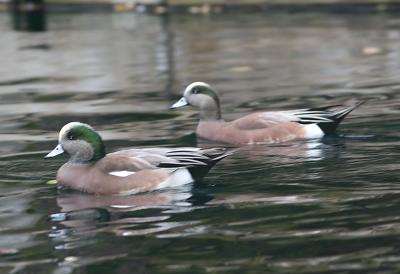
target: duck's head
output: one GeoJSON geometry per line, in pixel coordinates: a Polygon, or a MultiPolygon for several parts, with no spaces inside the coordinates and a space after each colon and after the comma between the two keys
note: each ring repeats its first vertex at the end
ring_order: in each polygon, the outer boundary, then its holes
{"type": "Polygon", "coordinates": [[[202,119],[211,120],[215,119],[217,120],[221,119],[220,106],[220,102],[218,93],[211,86],[206,83],[202,82],[194,82],[187,86],[183,93],[183,97],[177,102],[170,107],[173,108],[177,108],[182,107],[187,105],[191,105],[200,108],[200,118],[202,119]]]}
{"type": "Polygon", "coordinates": [[[70,122],[64,126],[61,130],[59,134],[58,141],[58,145],[50,153],[45,156],[45,158],[49,158],[54,157],[65,152],[69,154],[70,158],[69,162],[78,163],[85,163],[97,161],[105,156],[105,149],[104,144],[99,134],[90,126],[86,124],[78,122],[70,122]]]}

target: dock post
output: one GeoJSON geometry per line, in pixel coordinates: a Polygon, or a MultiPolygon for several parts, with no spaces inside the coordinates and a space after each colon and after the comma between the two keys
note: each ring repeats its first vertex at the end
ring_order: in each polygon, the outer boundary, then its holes
{"type": "Polygon", "coordinates": [[[45,4],[44,0],[12,0],[11,3],[12,23],[15,30],[28,31],[45,31],[46,28],[45,4]]]}

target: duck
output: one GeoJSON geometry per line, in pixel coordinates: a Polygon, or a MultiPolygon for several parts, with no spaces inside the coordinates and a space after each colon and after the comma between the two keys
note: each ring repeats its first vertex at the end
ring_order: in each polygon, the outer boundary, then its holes
{"type": "Polygon", "coordinates": [[[118,151],[106,154],[105,145],[100,135],[94,128],[87,124],[79,122],[70,122],[62,127],[58,136],[58,145],[43,158],[48,159],[66,152],[69,156],[69,160],[58,169],[56,179],[59,186],[99,195],[126,195],[157,190],[165,188],[176,187],[196,181],[200,181],[217,162],[232,154],[231,150],[224,148],[209,148],[187,147],[167,148],[167,147],[133,148],[118,151]]]}
{"type": "Polygon", "coordinates": [[[196,130],[196,134],[199,138],[214,142],[236,146],[256,144],[267,144],[280,143],[298,139],[312,139],[334,134],[341,121],[353,110],[363,103],[362,101],[347,106],[341,105],[334,105],[323,107],[278,111],[265,111],[252,113],[233,121],[226,121],[222,118],[221,113],[220,99],[218,92],[205,82],[194,82],[187,86],[183,93],[183,97],[169,108],[174,109],[189,105],[193,106],[199,109],[199,114],[200,120],[196,130]]]}

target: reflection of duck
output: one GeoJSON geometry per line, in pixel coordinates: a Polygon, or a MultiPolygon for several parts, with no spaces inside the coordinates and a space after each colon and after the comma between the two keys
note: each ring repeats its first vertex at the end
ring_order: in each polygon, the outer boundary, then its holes
{"type": "MultiPolygon", "coordinates": [[[[52,214],[50,218],[53,222],[62,224],[62,226],[54,226],[50,236],[62,242],[66,241],[64,227],[74,228],[73,235],[83,234],[87,237],[100,232],[110,232],[114,234],[126,236],[131,235],[142,235],[167,230],[171,228],[171,224],[165,221],[169,219],[171,214],[179,212],[184,212],[192,210],[192,203],[188,200],[192,198],[192,185],[185,185],[184,187],[167,189],[159,192],[155,191],[151,192],[125,196],[107,195],[90,195],[85,193],[63,190],[57,197],[57,205],[61,208],[59,213],[52,214]],[[149,216],[144,216],[140,213],[137,215],[132,212],[153,208],[154,212],[149,216]],[[142,226],[137,229],[131,229],[138,224],[142,226]],[[98,222],[108,225],[97,226],[98,222]]],[[[175,226],[181,226],[177,222],[175,226]]]]}
{"type": "Polygon", "coordinates": [[[198,107],[200,111],[200,120],[196,132],[199,137],[213,141],[237,145],[263,143],[277,143],[297,139],[306,139],[319,138],[325,135],[334,133],[338,125],[350,112],[362,103],[357,103],[350,106],[341,106],[337,105],[333,106],[325,107],[284,111],[261,112],[253,113],[230,122],[226,122],[221,118],[220,101],[217,92],[211,88],[208,84],[201,82],[196,82],[189,85],[185,90],[183,96],[178,102],[170,107],[175,108],[187,105],[192,105],[198,107]]]}
{"type": "Polygon", "coordinates": [[[60,185],[90,193],[101,194],[128,194],[155,190],[168,187],[174,187],[202,179],[217,162],[229,155],[226,149],[213,148],[209,149],[191,148],[155,148],[131,149],[105,154],[105,147],[99,134],[89,125],[77,122],[73,122],[64,126],[59,133],[59,145],[44,158],[53,157],[66,151],[70,156],[70,160],[59,169],[57,175],[57,180],[60,185]]]}
{"type": "Polygon", "coordinates": [[[122,196],[110,195],[89,195],[84,193],[74,192],[64,192],[57,196],[57,205],[61,208],[61,212],[71,212],[94,208],[102,208],[108,211],[132,211],[138,209],[148,208],[152,207],[169,206],[176,204],[176,203],[189,205],[191,204],[185,201],[191,197],[191,188],[188,184],[188,189],[184,188],[165,190],[161,192],[156,192],[142,193],[135,195],[122,196]]]}

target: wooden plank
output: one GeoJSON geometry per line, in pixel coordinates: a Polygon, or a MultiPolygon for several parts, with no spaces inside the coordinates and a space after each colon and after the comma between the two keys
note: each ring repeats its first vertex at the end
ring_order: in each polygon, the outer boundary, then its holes
{"type": "Polygon", "coordinates": [[[166,2],[170,5],[188,5],[219,4],[225,5],[244,4],[272,4],[270,5],[277,4],[331,4],[338,3],[342,4],[363,3],[369,3],[373,4],[374,3],[378,4],[385,3],[400,3],[400,0],[350,0],[352,1],[346,0],[167,0],[166,2]]]}

